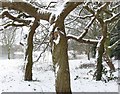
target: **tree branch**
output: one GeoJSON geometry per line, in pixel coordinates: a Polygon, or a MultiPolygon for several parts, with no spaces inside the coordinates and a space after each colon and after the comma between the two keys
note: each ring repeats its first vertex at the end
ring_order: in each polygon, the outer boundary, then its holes
{"type": "Polygon", "coordinates": [[[34,61],[34,63],[37,62],[38,62],[38,61],[42,55],[47,49],[49,45],[49,42],[46,47],[44,49],[40,54],[38,58],[36,58],[38,59],[34,61]]]}
{"type": "Polygon", "coordinates": [[[77,18],[84,19],[88,18],[93,17],[93,14],[91,14],[89,15],[81,16],[77,16],[77,18]]]}
{"type": "Polygon", "coordinates": [[[3,27],[6,28],[10,26],[18,27],[27,26],[24,24],[17,24],[11,23],[13,24],[8,24],[5,26],[3,27]]]}
{"type": "Polygon", "coordinates": [[[64,7],[60,12],[59,16],[63,18],[64,20],[68,14],[79,5],[83,3],[81,2],[67,2],[62,6],[64,7]]]}
{"type": "Polygon", "coordinates": [[[26,25],[30,24],[31,21],[29,20],[23,20],[19,18],[13,16],[7,11],[3,11],[2,14],[2,18],[7,17],[10,19],[14,20],[12,21],[17,21],[17,22],[26,24],[26,25]]]}
{"type": "Polygon", "coordinates": [[[0,1],[0,2],[2,6],[0,6],[0,7],[5,8],[11,9],[19,11],[24,12],[37,19],[41,19],[49,21],[49,18],[52,12],[49,11],[41,8],[39,9],[40,8],[36,8],[30,4],[25,2],[4,2],[0,1]]]}
{"type": "Polygon", "coordinates": [[[120,40],[118,40],[110,46],[108,46],[108,49],[112,50],[113,49],[120,43],[120,40]]]}
{"type": "Polygon", "coordinates": [[[112,13],[115,9],[120,7],[120,4],[119,4],[115,6],[110,9],[110,10],[112,13]]]}
{"type": "Polygon", "coordinates": [[[79,36],[79,40],[83,38],[88,32],[89,27],[91,26],[95,19],[95,17],[93,17],[90,22],[89,22],[85,28],[85,31],[79,36]]]}
{"type": "Polygon", "coordinates": [[[119,13],[115,14],[110,18],[105,20],[105,22],[110,23],[114,21],[119,19],[120,17],[120,11],[119,13]]]}
{"type": "Polygon", "coordinates": [[[84,43],[97,45],[98,41],[99,40],[87,39],[83,39],[85,38],[80,39],[76,36],[70,35],[67,36],[68,39],[72,39],[77,41],[81,43],[84,43]]]}

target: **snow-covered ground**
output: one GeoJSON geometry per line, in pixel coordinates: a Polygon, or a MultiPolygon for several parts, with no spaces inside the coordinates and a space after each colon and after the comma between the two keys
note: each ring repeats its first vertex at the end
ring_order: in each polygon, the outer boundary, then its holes
{"type": "MultiPolygon", "coordinates": [[[[52,65],[51,58],[51,54],[43,55],[43,57],[47,56],[46,57],[48,58],[41,58],[42,59],[38,62],[35,62],[33,68],[33,81],[27,82],[29,81],[24,81],[24,60],[20,59],[14,59],[8,60],[6,59],[0,60],[0,93],[3,92],[55,92],[55,79],[52,65]]],[[[80,59],[73,60],[69,60],[70,69],[71,77],[71,88],[73,92],[118,92],[118,86],[117,82],[113,80],[106,83],[103,81],[97,81],[93,80],[92,72],[95,70],[94,65],[95,61],[96,60],[92,59],[89,61],[85,55],[79,55],[80,59]],[[86,67],[84,66],[82,67],[80,66],[84,64],[89,64],[92,66],[88,67],[86,67]]],[[[116,68],[117,66],[118,61],[114,61],[116,68]]],[[[117,75],[117,73],[114,74],[117,75]]]]}

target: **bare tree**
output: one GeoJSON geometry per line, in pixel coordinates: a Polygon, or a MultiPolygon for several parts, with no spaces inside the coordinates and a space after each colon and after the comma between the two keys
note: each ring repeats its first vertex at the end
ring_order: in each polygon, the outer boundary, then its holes
{"type": "Polygon", "coordinates": [[[7,52],[7,58],[10,59],[11,58],[10,54],[11,56],[11,50],[15,42],[16,38],[16,29],[18,28],[11,27],[3,30],[2,29],[1,35],[2,35],[1,39],[2,37],[1,41],[4,48],[6,48],[7,52]]]}
{"type": "MultiPolygon", "coordinates": [[[[117,20],[119,17],[119,15],[120,13],[114,14],[113,15],[114,11],[110,11],[109,8],[110,3],[109,2],[99,3],[98,2],[97,7],[91,7],[92,2],[69,2],[69,0],[62,5],[61,4],[61,9],[56,9],[57,12],[53,11],[49,11],[48,9],[44,9],[36,7],[35,7],[31,4],[24,2],[1,2],[3,8],[8,8],[8,10],[2,12],[2,18],[7,17],[12,20],[13,20],[12,26],[21,26],[28,25],[31,27],[30,30],[28,37],[28,41],[27,54],[27,63],[25,75],[25,80],[32,80],[32,69],[33,61],[32,57],[33,45],[33,38],[35,31],[39,25],[39,20],[45,20],[49,22],[50,24],[50,41],[52,52],[53,65],[54,65],[56,77],[56,85],[55,85],[57,94],[58,93],[61,92],[67,92],[71,93],[69,65],[68,60],[68,52],[67,54],[68,48],[68,41],[69,39],[73,39],[81,43],[85,43],[98,45],[97,46],[98,57],[97,60],[97,71],[96,80],[100,80],[102,75],[102,58],[104,51],[104,44],[106,40],[107,34],[107,25],[113,21],[117,20]],[[64,21],[68,14],[75,9],[78,5],[80,5],[82,9],[81,11],[85,10],[90,13],[88,15],[86,14],[81,16],[81,12],[79,13],[78,18],[83,19],[90,18],[90,20],[82,32],[79,36],[70,36],[72,35],[67,36],[66,34],[64,21]],[[98,21],[101,27],[101,37],[100,41],[98,40],[88,39],[84,38],[85,36],[90,30],[89,30],[92,25],[93,25],[94,21],[98,21]],[[110,14],[109,18],[101,18],[101,15],[104,11],[106,14],[106,10],[110,14]],[[18,16],[17,17],[12,15],[9,12],[9,10],[16,10],[18,14],[18,16]],[[34,19],[34,21],[25,20],[25,18],[30,18],[28,17],[33,17],[34,19]],[[19,23],[14,23],[16,21],[19,23]],[[31,22],[32,24],[32,25],[30,24],[31,22]]],[[[116,9],[118,6],[115,7],[115,8],[116,9]]]]}

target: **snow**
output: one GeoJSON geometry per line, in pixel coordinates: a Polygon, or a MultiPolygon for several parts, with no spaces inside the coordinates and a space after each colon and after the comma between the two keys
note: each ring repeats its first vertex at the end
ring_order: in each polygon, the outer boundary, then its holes
{"type": "Polygon", "coordinates": [[[0,92],[15,92],[15,91],[19,92],[23,91],[21,92],[27,92],[42,91],[40,92],[44,91],[53,92],[55,91],[54,86],[54,75],[52,71],[51,71],[47,69],[51,69],[46,67],[49,67],[45,64],[41,67],[40,66],[36,67],[35,64],[33,68],[34,72],[33,70],[34,78],[33,76],[34,81],[28,82],[29,81],[24,81],[24,77],[23,79],[24,73],[23,71],[24,61],[19,59],[14,59],[16,60],[0,60],[0,66],[2,66],[2,68],[0,68],[1,73],[0,74],[0,92]],[[45,67],[43,66],[46,65],[45,67]],[[50,80],[50,84],[49,82],[50,80]],[[45,69],[46,68],[46,71],[45,69]]]}
{"type": "Polygon", "coordinates": [[[22,55],[20,54],[24,55],[24,53],[22,52],[15,52],[14,54],[18,55],[22,55]]]}
{"type": "Polygon", "coordinates": [[[118,92],[118,86],[116,82],[112,81],[111,81],[107,83],[106,83],[102,81],[98,81],[98,82],[94,80],[93,79],[92,74],[89,73],[90,70],[94,71],[94,69],[92,68],[88,69],[90,68],[82,69],[81,69],[78,67],[82,64],[92,64],[96,62],[94,61],[96,60],[92,59],[90,61],[86,59],[83,55],[84,58],[80,60],[79,59],[77,60],[70,60],[70,65],[71,79],[71,83],[72,91],[74,92],[78,91],[76,92],[118,92]],[[78,77],[76,81],[75,78],[77,77],[78,77]]]}
{"type": "Polygon", "coordinates": [[[103,36],[100,37],[102,38],[98,41],[97,48],[99,48],[101,44],[102,39],[103,41],[103,36]]]}
{"type": "Polygon", "coordinates": [[[6,9],[2,10],[2,12],[0,14],[1,16],[4,12],[8,12],[8,9],[6,9]]]}
{"type": "Polygon", "coordinates": [[[50,33],[52,32],[55,25],[55,23],[51,25],[49,29],[50,33]]]}
{"type": "Polygon", "coordinates": [[[60,40],[60,36],[59,33],[57,39],[54,39],[53,42],[57,45],[58,45],[60,40]]]}
{"type": "MultiPolygon", "coordinates": [[[[0,62],[0,92],[55,92],[55,76],[53,70],[53,66],[50,52],[45,52],[45,53],[39,61],[40,62],[35,62],[33,66],[33,81],[24,81],[24,60],[20,59],[10,59],[12,60],[5,59],[1,59],[0,62]],[[47,58],[45,59],[42,58],[47,58]]],[[[97,81],[93,80],[92,74],[90,71],[90,70],[94,71],[95,69],[92,67],[85,68],[81,68],[79,67],[83,64],[95,64],[95,59],[87,60],[87,56],[84,54],[80,55],[79,55],[77,59],[75,59],[69,60],[70,71],[71,75],[71,88],[73,92],[118,92],[118,86],[117,82],[113,80],[106,83],[102,81],[97,81]]],[[[33,54],[39,55],[40,52],[36,52],[33,54]]],[[[114,61],[115,66],[117,67],[117,61],[114,61]]],[[[19,52],[17,53],[16,51],[16,54],[19,54],[19,52]]],[[[117,73],[116,74],[117,76],[117,73]]]]}
{"type": "Polygon", "coordinates": [[[64,9],[66,5],[66,1],[67,2],[66,0],[62,5],[57,7],[56,10],[58,11],[55,11],[56,18],[57,17],[60,15],[60,12],[61,14],[64,9]]]}
{"type": "Polygon", "coordinates": [[[62,3],[60,1],[56,7],[56,10],[52,12],[52,13],[49,19],[50,24],[54,24],[52,23],[55,22],[59,16],[64,10],[67,4],[67,2],[70,0],[67,0],[62,3]]]}
{"type": "Polygon", "coordinates": [[[73,38],[79,39],[79,36],[76,36],[72,34],[68,34],[67,37],[70,37],[68,36],[73,37],[75,37],[73,38]]]}
{"type": "Polygon", "coordinates": [[[86,41],[98,42],[98,40],[92,39],[86,39],[82,38],[86,41]]]}
{"type": "Polygon", "coordinates": [[[23,32],[24,34],[28,34],[29,32],[29,28],[25,26],[21,27],[23,28],[23,32]]]}
{"type": "Polygon", "coordinates": [[[56,71],[55,69],[55,79],[57,77],[57,73],[60,71],[58,71],[60,66],[57,64],[55,66],[56,71]]]}
{"type": "Polygon", "coordinates": [[[51,11],[47,10],[40,8],[42,9],[38,9],[37,12],[38,13],[42,14],[51,13],[51,11]]]}

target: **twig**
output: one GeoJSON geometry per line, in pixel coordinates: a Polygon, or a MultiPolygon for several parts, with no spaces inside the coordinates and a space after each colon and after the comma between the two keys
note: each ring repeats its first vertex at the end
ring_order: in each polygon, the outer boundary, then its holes
{"type": "Polygon", "coordinates": [[[45,52],[49,45],[49,42],[43,51],[42,51],[37,59],[37,60],[34,61],[34,63],[37,62],[38,62],[38,61],[44,52],[45,52]]]}

